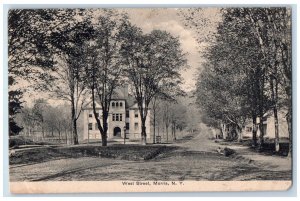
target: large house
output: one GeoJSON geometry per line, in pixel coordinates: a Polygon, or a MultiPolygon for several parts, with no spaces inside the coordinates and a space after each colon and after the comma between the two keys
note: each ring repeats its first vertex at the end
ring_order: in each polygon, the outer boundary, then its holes
{"type": "MultiPolygon", "coordinates": [[[[123,88],[115,90],[110,103],[110,109],[108,119],[108,139],[113,139],[124,138],[124,132],[127,139],[141,139],[141,121],[137,103],[135,101],[134,97],[128,94],[128,88],[127,86],[123,88]]],[[[97,123],[94,116],[92,104],[92,100],[89,103],[85,105],[83,109],[84,132],[83,138],[84,140],[101,139],[100,132],[97,127],[97,123]]],[[[150,111],[149,109],[146,124],[146,128],[147,138],[150,138],[150,111]]],[[[101,104],[96,102],[97,115],[99,115],[102,126],[103,124],[101,116],[102,114],[101,104]]]]}
{"type": "MultiPolygon", "coordinates": [[[[269,139],[275,139],[275,121],[274,116],[272,111],[270,110],[264,114],[263,119],[264,138],[269,139]]],[[[287,111],[285,110],[279,110],[278,113],[279,138],[281,138],[281,140],[290,138],[289,137],[288,124],[286,119],[286,115],[287,111]]],[[[218,130],[214,130],[212,133],[213,137],[217,138],[221,137],[224,139],[228,139],[232,138],[231,133],[232,132],[235,134],[234,137],[238,138],[238,137],[233,128],[231,124],[226,124],[228,125],[223,125],[222,131],[223,133],[223,137],[222,135],[218,130]]],[[[240,137],[245,138],[252,138],[253,136],[253,124],[252,119],[247,119],[242,130],[240,134],[241,134],[240,137]]],[[[260,130],[258,129],[256,133],[258,139],[260,135],[260,130]]]]}
{"type": "MultiPolygon", "coordinates": [[[[274,116],[272,111],[268,111],[270,112],[265,113],[263,121],[264,136],[265,138],[274,139],[275,137],[275,123],[274,116]]],[[[285,110],[281,110],[279,111],[278,112],[278,117],[279,133],[279,137],[282,138],[289,138],[288,126],[286,118],[286,112],[285,110]]],[[[245,127],[242,132],[243,137],[250,138],[252,138],[252,130],[253,125],[251,120],[249,118],[248,121],[246,123],[245,127]]],[[[259,131],[259,128],[257,132],[257,138],[260,134],[259,131]]]]}

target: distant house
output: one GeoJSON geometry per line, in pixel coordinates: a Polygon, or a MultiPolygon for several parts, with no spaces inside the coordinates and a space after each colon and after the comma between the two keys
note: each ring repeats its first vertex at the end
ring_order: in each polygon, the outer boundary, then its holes
{"type": "MultiPolygon", "coordinates": [[[[265,113],[263,121],[264,129],[264,133],[265,133],[264,137],[266,138],[273,139],[275,138],[275,125],[274,116],[272,111],[268,111],[270,112],[265,113]]],[[[282,110],[278,112],[279,135],[280,138],[289,138],[288,125],[286,119],[286,111],[284,110],[282,110]]],[[[253,130],[252,120],[248,120],[247,119],[246,124],[242,132],[243,137],[250,138],[252,138],[252,128],[253,130]]],[[[260,136],[259,129],[257,132],[257,137],[259,137],[260,136]]]]}
{"type": "MultiPolygon", "coordinates": [[[[124,138],[124,130],[125,132],[125,137],[128,139],[141,139],[141,121],[137,103],[135,101],[134,97],[128,94],[128,87],[123,87],[125,88],[115,90],[110,103],[110,109],[108,119],[108,139],[124,138]]],[[[92,100],[84,106],[83,110],[84,132],[83,139],[101,139],[100,132],[97,127],[97,123],[94,116],[92,104],[92,100]]],[[[147,138],[150,138],[150,109],[148,115],[146,122],[146,128],[147,138]]],[[[101,104],[96,102],[96,110],[103,127],[102,116],[101,118],[102,113],[101,104]]]]}

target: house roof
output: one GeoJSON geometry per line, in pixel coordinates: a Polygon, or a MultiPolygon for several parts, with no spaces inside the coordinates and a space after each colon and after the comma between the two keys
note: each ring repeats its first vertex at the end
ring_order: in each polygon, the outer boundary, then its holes
{"type": "MultiPolygon", "coordinates": [[[[283,116],[287,116],[286,115],[288,111],[286,108],[280,108],[279,110],[278,108],[277,115],[283,116]]],[[[268,110],[263,116],[266,118],[267,118],[273,115],[274,113],[275,112],[271,109],[272,110],[268,110]]]]}
{"type": "Polygon", "coordinates": [[[136,101],[134,97],[132,95],[128,95],[128,96],[125,102],[126,103],[126,107],[129,108],[130,108],[135,105],[136,101]]]}
{"type": "MultiPolygon", "coordinates": [[[[111,101],[112,100],[125,100],[126,108],[130,108],[132,107],[136,104],[136,100],[135,100],[134,96],[130,95],[126,95],[126,92],[122,89],[116,89],[112,95],[111,101]]],[[[92,108],[91,104],[92,102],[92,100],[91,100],[83,106],[83,109],[88,109],[92,108]]],[[[96,102],[96,108],[100,108],[101,106],[100,102],[97,99],[96,102]]]]}
{"type": "Polygon", "coordinates": [[[121,88],[118,88],[114,90],[112,94],[112,100],[122,100],[126,99],[126,94],[125,90],[121,88]]]}

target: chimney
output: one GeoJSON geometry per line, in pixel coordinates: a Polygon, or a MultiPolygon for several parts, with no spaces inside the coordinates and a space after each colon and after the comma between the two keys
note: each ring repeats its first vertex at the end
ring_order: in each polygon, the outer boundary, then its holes
{"type": "Polygon", "coordinates": [[[123,90],[124,98],[125,99],[129,98],[128,97],[128,84],[124,84],[123,90]]]}

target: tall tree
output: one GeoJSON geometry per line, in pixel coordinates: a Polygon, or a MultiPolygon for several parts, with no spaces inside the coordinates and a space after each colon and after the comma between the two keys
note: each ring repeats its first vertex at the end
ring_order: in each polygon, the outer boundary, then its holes
{"type": "Polygon", "coordinates": [[[85,44],[86,68],[85,72],[86,76],[86,82],[91,93],[93,111],[102,140],[102,146],[107,146],[108,119],[109,117],[110,105],[115,89],[121,85],[123,78],[123,74],[124,65],[120,53],[120,48],[122,43],[120,34],[121,34],[120,30],[124,23],[128,23],[127,16],[115,12],[111,10],[106,10],[103,14],[99,16],[95,25],[95,31],[94,38],[85,44]],[[97,115],[96,105],[97,101],[101,105],[102,119],[97,115]]]}
{"type": "Polygon", "coordinates": [[[51,86],[51,91],[54,96],[62,100],[68,101],[71,106],[72,131],[73,139],[73,144],[78,144],[77,121],[83,109],[83,105],[86,101],[86,96],[87,92],[86,87],[82,78],[83,68],[83,63],[78,59],[82,59],[82,55],[75,58],[70,55],[63,57],[64,61],[58,63],[59,67],[56,71],[56,76],[55,85],[51,86]]]}
{"type": "MultiPolygon", "coordinates": [[[[17,114],[20,113],[22,108],[21,103],[22,92],[20,90],[16,89],[17,90],[10,90],[9,93],[9,134],[10,136],[14,135],[18,135],[23,129],[23,127],[19,126],[15,120],[17,114]]],[[[13,77],[11,76],[9,76],[9,83],[10,87],[15,81],[13,77]]]]}
{"type": "Polygon", "coordinates": [[[141,120],[141,130],[142,144],[146,145],[146,126],[145,124],[149,109],[149,105],[152,99],[159,93],[168,93],[163,89],[177,87],[180,83],[181,78],[180,77],[179,70],[185,66],[186,62],[185,56],[181,50],[179,40],[168,33],[164,31],[155,30],[148,34],[144,35],[140,29],[130,25],[125,25],[123,31],[123,36],[125,41],[122,47],[122,54],[125,59],[127,68],[126,70],[129,82],[133,85],[133,93],[137,102],[141,120]]]}
{"type": "Polygon", "coordinates": [[[25,106],[22,107],[21,112],[17,115],[16,120],[17,124],[24,128],[22,130],[25,135],[25,136],[29,136],[33,133],[32,132],[34,126],[34,122],[32,120],[32,112],[31,108],[30,108],[25,105],[25,106]]]}
{"type": "MultiPolygon", "coordinates": [[[[287,104],[284,106],[290,110],[291,93],[283,89],[290,89],[290,81],[289,74],[291,71],[290,59],[286,60],[286,55],[290,55],[290,45],[289,43],[291,35],[290,24],[290,10],[286,8],[243,8],[241,9],[226,9],[226,15],[231,17],[232,22],[246,24],[250,31],[242,37],[249,40],[247,41],[252,41],[252,43],[260,57],[256,57],[260,63],[260,69],[255,68],[258,73],[257,77],[263,78],[262,82],[266,87],[261,90],[270,100],[270,104],[267,109],[272,110],[275,123],[275,143],[276,151],[279,151],[279,132],[278,111],[283,105],[280,104],[280,99],[282,99],[281,91],[282,89],[286,92],[287,104]],[[287,47],[283,50],[281,47],[283,46],[287,47]],[[290,66],[285,69],[284,66],[290,66]],[[287,74],[283,73],[287,71],[287,74]]],[[[261,120],[259,126],[261,133],[261,141],[263,141],[263,119],[264,111],[259,107],[259,116],[261,120]]],[[[246,54],[243,57],[250,60],[251,56],[252,55],[246,54]]],[[[264,99],[258,102],[268,102],[264,99]]],[[[263,95],[259,96],[263,99],[263,95]]]]}
{"type": "Polygon", "coordinates": [[[185,106],[179,102],[172,104],[170,109],[170,113],[169,113],[171,121],[171,131],[173,139],[173,141],[177,139],[176,134],[176,130],[183,130],[187,125],[187,110],[185,106]]]}
{"type": "MultiPolygon", "coordinates": [[[[218,64],[220,65],[207,65],[201,74],[199,78],[197,89],[197,102],[201,108],[205,115],[216,120],[216,121],[220,121],[225,124],[232,128],[233,134],[239,135],[244,124],[246,116],[246,107],[243,107],[245,98],[244,96],[239,96],[237,92],[239,89],[239,81],[241,78],[237,72],[234,72],[234,69],[238,69],[232,67],[229,69],[225,67],[230,66],[223,63],[218,64]]],[[[230,138],[235,137],[230,135],[228,137],[230,138]]]]}
{"type": "Polygon", "coordinates": [[[171,105],[170,103],[165,101],[164,104],[163,111],[162,109],[163,115],[163,117],[162,117],[165,128],[166,140],[167,144],[169,141],[169,128],[171,123],[170,110],[170,105],[171,105]]]}
{"type": "MultiPolygon", "coordinates": [[[[169,122],[168,118],[171,114],[167,114],[168,107],[168,103],[176,104],[178,98],[184,96],[185,92],[181,90],[180,86],[176,86],[168,87],[166,85],[164,91],[166,91],[169,93],[157,93],[154,97],[151,102],[151,108],[152,116],[151,114],[153,126],[153,143],[155,143],[156,133],[156,128],[158,125],[156,124],[160,122],[157,122],[157,118],[162,117],[159,119],[162,119],[168,129],[170,123],[169,122]]],[[[168,132],[168,130],[165,131],[168,132]]]]}
{"type": "Polygon", "coordinates": [[[60,99],[68,101],[71,105],[72,128],[73,144],[78,144],[78,140],[77,121],[81,113],[83,105],[85,101],[87,91],[84,79],[84,57],[83,46],[87,40],[91,38],[94,33],[94,30],[91,24],[91,20],[89,16],[89,12],[85,10],[79,10],[75,9],[69,11],[71,16],[76,16],[80,19],[75,18],[70,21],[61,29],[52,32],[51,37],[51,43],[55,50],[56,59],[55,72],[51,74],[55,77],[54,84],[48,86],[55,96],[60,99]]]}
{"type": "Polygon", "coordinates": [[[71,128],[70,123],[71,125],[70,105],[63,104],[65,105],[52,106],[46,103],[45,99],[36,99],[34,102],[32,107],[25,105],[17,116],[16,120],[17,124],[24,128],[24,131],[21,133],[25,136],[33,139],[39,136],[36,136],[34,131],[41,131],[43,125],[45,137],[46,136],[46,132],[50,132],[52,137],[56,137],[58,133],[59,141],[63,140],[63,132],[70,132],[71,128]]]}
{"type": "Polygon", "coordinates": [[[16,124],[15,119],[16,114],[20,111],[22,103],[21,100],[24,90],[21,90],[20,84],[18,84],[20,80],[24,79],[29,80],[47,79],[47,76],[43,77],[39,70],[36,69],[37,66],[47,69],[51,67],[53,63],[50,55],[48,46],[41,41],[45,41],[46,36],[44,26],[44,20],[50,17],[49,12],[41,10],[22,10],[16,9],[14,10],[10,10],[8,16],[8,59],[9,81],[8,85],[9,87],[9,121],[10,135],[19,133],[21,131],[21,127],[16,124]]]}
{"type": "Polygon", "coordinates": [[[152,103],[151,108],[152,106],[152,110],[153,116],[152,114],[153,119],[152,117],[153,127],[153,144],[155,144],[156,140],[156,132],[157,122],[156,124],[157,120],[157,111],[160,107],[159,101],[157,96],[155,96],[151,102],[152,103]]]}
{"type": "Polygon", "coordinates": [[[53,28],[52,24],[55,20],[55,15],[56,11],[52,10],[45,10],[41,9],[39,10],[18,9],[14,10],[10,10],[8,17],[8,59],[9,73],[13,75],[19,76],[23,78],[28,80],[32,79],[37,80],[41,74],[35,67],[42,67],[45,69],[53,67],[53,59],[51,55],[48,33],[50,27],[53,28]]]}
{"type": "MultiPolygon", "coordinates": [[[[81,39],[82,35],[76,38],[72,41],[67,41],[70,37],[70,30],[74,30],[73,28],[75,25],[79,29],[77,21],[82,15],[82,10],[78,9],[21,9],[17,9],[15,10],[10,10],[8,20],[8,33],[9,75],[19,80],[26,81],[30,84],[28,88],[32,88],[36,90],[41,90],[45,91],[49,90],[49,86],[53,85],[53,81],[55,78],[52,73],[55,70],[54,65],[55,64],[54,55],[63,51],[68,54],[69,49],[66,46],[73,42],[73,44],[77,42],[76,39],[81,39]]],[[[17,85],[16,87],[21,87],[21,85],[17,85]]]]}
{"type": "Polygon", "coordinates": [[[280,85],[283,90],[285,91],[286,97],[287,116],[287,120],[290,134],[290,146],[292,143],[292,135],[290,127],[291,125],[291,113],[292,109],[291,102],[291,56],[291,12],[290,8],[278,7],[276,8],[245,9],[242,10],[251,22],[254,31],[254,35],[259,42],[260,51],[263,55],[264,62],[265,62],[270,89],[269,89],[272,102],[272,107],[275,123],[275,145],[276,151],[279,151],[279,126],[278,117],[280,85]]]}
{"type": "Polygon", "coordinates": [[[259,50],[258,40],[253,35],[251,31],[248,32],[244,31],[251,27],[251,22],[246,20],[240,14],[239,9],[223,9],[223,22],[219,25],[217,40],[222,41],[222,44],[227,44],[223,50],[223,53],[219,60],[229,60],[234,66],[238,67],[240,72],[244,75],[240,83],[240,88],[239,93],[234,95],[245,96],[244,100],[246,104],[244,104],[249,112],[247,116],[253,119],[253,143],[256,147],[257,117],[258,117],[262,120],[259,124],[260,134],[260,144],[263,144],[264,129],[263,128],[263,120],[265,112],[269,109],[269,103],[266,91],[266,72],[265,65],[262,59],[264,57],[259,50]]]}
{"type": "Polygon", "coordinates": [[[40,129],[41,129],[43,141],[45,137],[45,113],[47,105],[47,103],[45,99],[36,99],[34,102],[34,104],[32,110],[32,118],[35,123],[36,126],[40,129]]]}
{"type": "MultiPolygon", "coordinates": [[[[237,85],[233,89],[231,96],[238,97],[244,97],[243,100],[242,108],[248,108],[249,114],[246,115],[251,117],[254,125],[253,134],[254,144],[256,144],[256,117],[259,117],[260,143],[262,146],[264,137],[264,124],[265,112],[272,109],[275,121],[275,139],[276,151],[278,151],[279,131],[277,110],[285,103],[280,100],[285,99],[282,95],[282,87],[286,92],[286,103],[290,103],[291,95],[289,91],[290,87],[290,74],[291,66],[283,68],[291,64],[286,59],[290,52],[288,41],[290,37],[290,27],[289,10],[285,8],[230,8],[222,10],[223,16],[222,24],[220,23],[216,37],[217,41],[209,51],[211,56],[208,57],[212,65],[211,69],[218,69],[217,66],[225,62],[223,66],[224,76],[229,69],[231,74],[237,73],[242,76],[237,85]],[[233,69],[229,66],[238,66],[239,70],[233,69]],[[285,41],[286,46],[281,44],[285,41]],[[283,45],[287,48],[282,49],[283,45]]],[[[215,76],[218,71],[210,71],[206,69],[207,73],[217,79],[221,79],[215,76]]],[[[290,104],[285,105],[291,110],[290,104]]],[[[212,111],[207,110],[211,115],[212,111]]],[[[205,85],[205,80],[201,85],[205,85]]]]}

